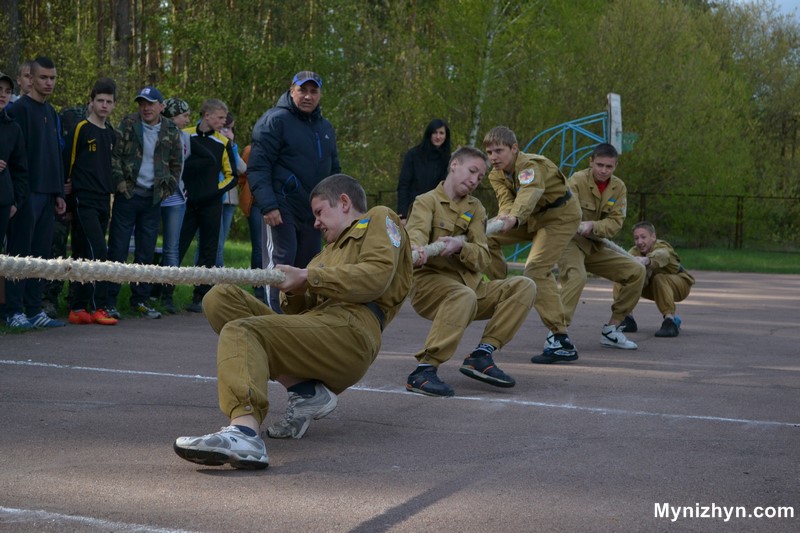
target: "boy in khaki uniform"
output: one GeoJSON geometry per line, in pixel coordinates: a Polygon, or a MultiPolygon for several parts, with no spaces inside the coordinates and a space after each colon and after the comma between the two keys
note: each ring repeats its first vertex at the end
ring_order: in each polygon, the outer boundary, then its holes
{"type": "Polygon", "coordinates": [[[204,311],[212,327],[220,336],[218,347],[218,388],[221,411],[232,420],[230,425],[215,433],[198,437],[179,437],[174,444],[175,453],[186,460],[205,465],[231,464],[235,468],[255,469],[268,467],[267,451],[257,432],[268,411],[267,381],[273,379],[288,389],[289,401],[285,418],[268,428],[267,433],[272,438],[302,438],[311,421],[328,415],[337,405],[337,395],[360,380],[380,351],[382,330],[397,314],[411,286],[412,280],[411,247],[398,216],[388,208],[380,206],[367,211],[365,192],[354,178],[337,173],[321,181],[310,194],[316,229],[321,231],[328,244],[304,269],[278,264],[286,279],[277,286],[284,292],[283,314],[274,313],[270,307],[247,292],[233,285],[217,285],[203,299],[204,311]]]}
{"type": "Polygon", "coordinates": [[[542,355],[555,361],[572,361],[578,359],[577,350],[567,334],[567,322],[558,287],[552,271],[562,252],[579,227],[581,216],[580,206],[568,187],[566,178],[552,161],[542,156],[520,152],[515,134],[508,127],[498,126],[487,132],[483,142],[493,168],[488,177],[498,199],[499,211],[497,218],[505,223],[501,232],[490,236],[488,241],[492,258],[487,274],[493,279],[506,278],[507,268],[501,245],[531,241],[531,247],[523,274],[535,282],[537,290],[534,306],[552,336],[552,342],[548,341],[542,355]]]}
{"type": "Polygon", "coordinates": [[[492,354],[511,340],[526,319],[536,295],[536,287],[532,280],[521,277],[485,282],[481,274],[490,262],[486,233],[486,212],[479,200],[469,195],[480,183],[488,167],[486,155],[474,147],[461,147],[451,156],[446,179],[433,190],[416,198],[406,228],[414,250],[418,255],[415,265],[412,306],[422,316],[434,322],[422,349],[415,356],[420,365],[408,376],[406,387],[409,391],[431,396],[454,396],[454,390],[438,378],[437,367],[453,356],[467,326],[474,320],[489,319],[479,344],[465,360],[460,369],[463,375],[500,387],[513,387],[516,381],[496,366],[492,354]],[[444,243],[445,249],[437,256],[426,256],[424,245],[434,242],[444,243]]]}
{"type": "MultiPolygon", "coordinates": [[[[595,147],[589,159],[589,168],[573,174],[568,181],[570,188],[579,200],[582,212],[582,222],[559,259],[559,268],[562,300],[567,318],[567,325],[570,325],[587,280],[587,271],[619,284],[620,289],[613,299],[611,317],[601,331],[600,343],[606,346],[625,349],[638,349],[637,345],[625,337],[621,324],[638,302],[645,279],[645,271],[642,265],[630,256],[610,248],[603,243],[602,239],[615,237],[624,224],[627,206],[627,193],[625,183],[614,174],[619,156],[613,145],[602,143],[595,147]]],[[[542,358],[534,358],[534,362],[547,363],[553,362],[542,358]]]]}
{"type": "MultiPolygon", "coordinates": [[[[643,221],[634,225],[633,232],[635,246],[629,251],[632,256],[646,268],[646,279],[641,296],[655,302],[664,319],[660,329],[655,333],[655,337],[675,337],[679,335],[681,321],[677,315],[675,302],[683,301],[689,294],[691,288],[696,281],[681,264],[680,259],[670,244],[665,241],[657,239],[655,227],[652,223],[643,221]]],[[[615,296],[621,287],[615,286],[615,296]]],[[[629,315],[626,320],[633,321],[633,317],[629,315]]]]}

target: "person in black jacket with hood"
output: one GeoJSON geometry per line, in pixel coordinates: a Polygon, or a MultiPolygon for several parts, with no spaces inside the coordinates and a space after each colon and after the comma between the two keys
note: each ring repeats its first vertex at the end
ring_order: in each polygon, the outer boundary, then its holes
{"type": "Polygon", "coordinates": [[[5,251],[4,245],[9,219],[13,217],[19,205],[23,203],[28,191],[28,171],[27,158],[22,130],[6,113],[5,108],[13,94],[13,82],[10,76],[0,73],[0,253],[5,251]]]}
{"type": "Polygon", "coordinates": [[[430,122],[426,128],[421,142],[409,150],[404,156],[397,188],[398,207],[397,211],[404,223],[409,215],[412,204],[417,196],[436,188],[440,181],[444,180],[448,172],[448,166],[451,154],[451,137],[449,127],[443,119],[436,118],[430,122]]]}
{"type": "MultiPolygon", "coordinates": [[[[314,216],[309,206],[309,194],[322,179],[341,172],[334,128],[321,114],[319,103],[321,96],[322,78],[312,71],[301,71],[294,76],[289,90],[280,97],[275,107],[267,111],[257,122],[253,130],[253,141],[247,169],[247,177],[254,200],[254,208],[260,210],[266,225],[263,267],[270,268],[280,264],[304,268],[321,249],[321,234],[314,226],[314,216]]],[[[272,287],[269,296],[269,306],[280,313],[279,289],[272,287]]]]}

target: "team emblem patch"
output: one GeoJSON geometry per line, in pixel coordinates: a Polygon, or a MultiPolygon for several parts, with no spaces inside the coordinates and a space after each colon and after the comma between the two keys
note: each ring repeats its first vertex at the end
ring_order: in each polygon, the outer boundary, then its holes
{"type": "Polygon", "coordinates": [[[391,242],[394,247],[399,248],[401,244],[402,239],[400,231],[398,227],[392,219],[387,214],[386,219],[386,230],[391,242]]]}
{"type": "Polygon", "coordinates": [[[518,178],[520,185],[527,185],[532,184],[535,180],[535,176],[534,169],[527,169],[519,173],[518,178]]]}

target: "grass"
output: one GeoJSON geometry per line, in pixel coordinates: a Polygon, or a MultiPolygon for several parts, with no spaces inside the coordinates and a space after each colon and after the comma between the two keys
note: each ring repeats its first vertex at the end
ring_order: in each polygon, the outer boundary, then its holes
{"type": "Polygon", "coordinates": [[[690,270],[782,274],[800,274],[800,252],[771,252],[741,249],[739,250],[720,248],[707,249],[682,249],[676,250],[681,259],[683,265],[690,270]]]}

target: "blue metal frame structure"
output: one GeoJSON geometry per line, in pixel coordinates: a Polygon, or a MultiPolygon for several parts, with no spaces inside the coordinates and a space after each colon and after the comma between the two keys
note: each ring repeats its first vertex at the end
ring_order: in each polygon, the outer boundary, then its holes
{"type": "MultiPolygon", "coordinates": [[[[571,176],[581,161],[588,157],[597,144],[609,142],[609,112],[602,112],[563,123],[547,129],[536,135],[521,151],[528,153],[544,154],[555,149],[560,150],[560,155],[557,160],[553,159],[565,175],[571,176]],[[599,129],[600,133],[593,131],[599,129]]],[[[506,262],[516,262],[519,256],[530,249],[532,243],[518,243],[512,253],[506,258],[506,262]]]]}

